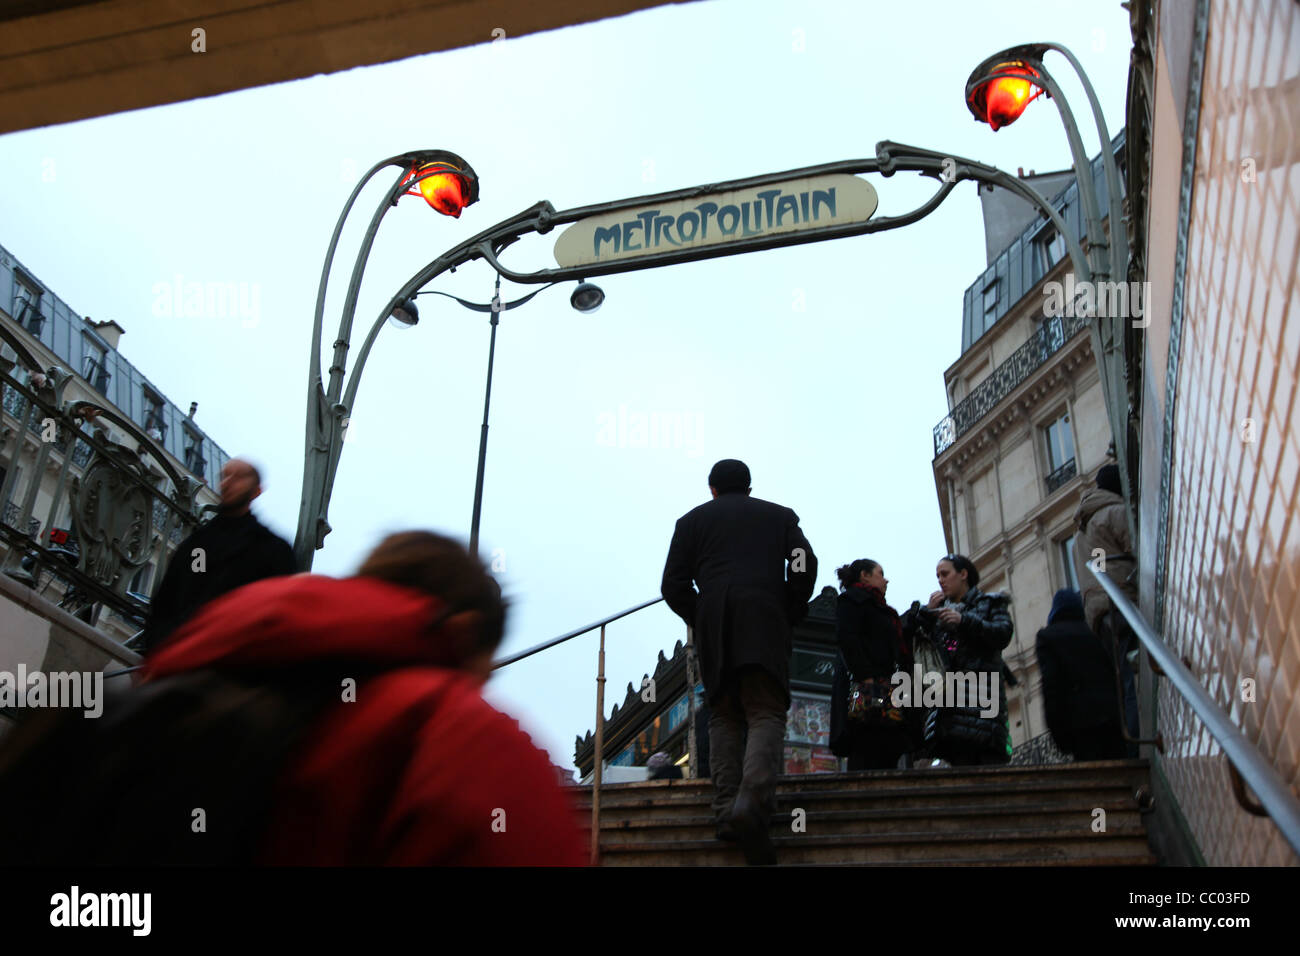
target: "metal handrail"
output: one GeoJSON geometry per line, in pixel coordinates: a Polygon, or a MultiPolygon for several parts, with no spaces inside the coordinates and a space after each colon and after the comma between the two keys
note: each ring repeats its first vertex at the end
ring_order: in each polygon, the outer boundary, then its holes
{"type": "MultiPolygon", "coordinates": [[[[578,629],[571,631],[493,664],[493,670],[498,669],[592,631],[598,628],[600,633],[597,673],[597,691],[595,737],[593,755],[592,811],[590,863],[594,866],[599,863],[599,834],[600,794],[603,772],[605,659],[605,631],[608,624],[665,600],[659,597],[628,608],[578,629]]],[[[690,715],[691,727],[694,727],[695,696],[692,688],[688,693],[691,711],[690,715]]],[[[688,627],[688,656],[692,650],[692,630],[688,627]]],[[[694,760],[694,747],[692,741],[692,760],[694,760]]]]}
{"type": "Polygon", "coordinates": [[[1144,646],[1176,689],[1188,703],[1223,749],[1231,764],[1259,798],[1261,804],[1296,853],[1300,853],[1300,802],[1276,770],[1260,753],[1164,642],[1148,625],[1137,608],[1107,572],[1099,571],[1089,562],[1084,564],[1103,588],[1113,604],[1123,615],[1144,646]]]}
{"type": "Polygon", "coordinates": [[[494,662],[492,666],[494,670],[504,667],[544,650],[582,635],[635,612],[663,601],[662,596],[628,608],[586,626],[559,636],[510,657],[494,662]]]}

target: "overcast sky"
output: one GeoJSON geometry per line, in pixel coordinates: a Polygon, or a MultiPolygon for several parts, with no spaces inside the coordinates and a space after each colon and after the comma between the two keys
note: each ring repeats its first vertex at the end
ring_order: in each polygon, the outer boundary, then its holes
{"type": "MultiPolygon", "coordinates": [[[[995,133],[973,121],[962,100],[966,77],[979,60],[1013,44],[1052,40],[1072,48],[1095,84],[1112,137],[1123,125],[1129,54],[1128,15],[1117,2],[792,3],[707,0],[556,31],[498,42],[227,95],[0,137],[0,242],[78,313],[123,326],[121,352],[183,409],[198,401],[197,421],[227,451],[261,462],[268,486],[255,511],[275,531],[292,540],[300,496],[308,351],[316,290],[330,232],[351,188],[375,161],[415,148],[446,148],[466,157],[481,177],[481,201],[454,221],[409,198],[387,213],[365,275],[352,350],[395,289],[446,248],[544,198],[559,209],[867,155],[885,138],[1039,173],[1069,166],[1068,146],[1053,103],[1037,102],[1016,125],[995,133]],[[178,315],[164,306],[177,282],[233,283],[245,293],[243,313],[178,315]]],[[[708,498],[707,471],[718,458],[739,457],[751,466],[754,495],[794,507],[820,562],[818,589],[834,582],[834,567],[861,556],[882,562],[895,608],[933,591],[935,560],[946,551],[932,471],[932,428],[947,411],[942,372],[959,357],[962,293],[986,265],[976,186],[967,183],[920,224],[870,236],[600,278],[608,299],[593,316],[572,311],[566,284],[503,316],[498,336],[481,539],[513,604],[504,655],[656,596],[675,518],[708,498]],[[680,440],[651,442],[630,427],[637,419],[681,422],[680,440]]],[[[365,371],[329,514],[333,529],[314,569],[346,575],[387,531],[421,526],[468,538],[489,332],[486,317],[425,295],[417,328],[384,328],[365,371]]],[[[597,638],[594,633],[498,673],[487,693],[563,765],[572,766],[574,736],[593,729],[597,638]]],[[[684,624],[661,604],[609,627],[606,711],[686,634],[684,624]]],[[[333,342],[352,256],[386,179],[365,192],[346,229],[327,306],[324,343],[333,342]]],[[[906,212],[934,192],[929,179],[873,176],[882,215],[906,212]]],[[[491,298],[493,273],[480,261],[431,286],[482,302],[491,298]]],[[[1047,60],[1078,115],[1089,154],[1100,149],[1081,88],[1059,54],[1047,60]]],[[[506,256],[511,265],[551,266],[554,235],[523,240],[506,256]]],[[[533,289],[503,286],[510,299],[533,289]]]]}

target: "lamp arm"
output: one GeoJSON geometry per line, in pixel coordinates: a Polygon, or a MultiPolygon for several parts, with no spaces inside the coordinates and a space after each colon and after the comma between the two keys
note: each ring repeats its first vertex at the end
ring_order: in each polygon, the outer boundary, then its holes
{"type": "Polygon", "coordinates": [[[330,369],[329,386],[327,392],[327,401],[336,401],[342,389],[346,358],[359,290],[365,266],[381,221],[405,188],[405,173],[403,173],[386,192],[376,207],[355,259],[341,315],[338,338],[335,343],[334,361],[330,369]]]}
{"type": "Polygon", "coordinates": [[[1035,61],[1032,65],[1041,73],[1036,81],[1042,85],[1056,104],[1066,132],[1085,218],[1086,230],[1089,243],[1089,255],[1094,278],[1105,279],[1109,277],[1108,255],[1105,255],[1106,239],[1101,227],[1101,216],[1091,171],[1091,164],[1082,143],[1078,128],[1067,100],[1053,78],[1040,61],[1035,61]]]}
{"type": "MultiPolygon", "coordinates": [[[[1057,43],[1046,43],[1045,47],[1056,51],[1065,57],[1080,79],[1091,108],[1100,142],[1101,155],[1107,183],[1109,232],[1112,281],[1128,282],[1128,232],[1123,222],[1120,178],[1100,104],[1090,80],[1079,61],[1069,49],[1057,43]]],[[[1133,502],[1128,451],[1128,415],[1123,413],[1126,402],[1110,392],[1116,382],[1125,382],[1126,378],[1122,343],[1125,339],[1123,324],[1129,316],[1110,316],[1108,328],[1100,328],[1105,318],[1097,317],[1096,343],[1104,350],[1097,358],[1107,390],[1106,402],[1111,421],[1121,480],[1121,490],[1126,501],[1133,502]]],[[[1132,507],[1124,509],[1131,540],[1138,541],[1137,527],[1132,507]]],[[[1143,302],[1143,310],[1149,308],[1149,303],[1143,302]]]]}
{"type": "Polygon", "coordinates": [[[321,379],[320,358],[320,348],[326,292],[333,261],[345,222],[361,191],[373,176],[384,167],[397,163],[405,157],[391,157],[374,165],[356,185],[345,204],[337,221],[326,254],[319,284],[314,316],[313,335],[309,373],[309,383],[321,379]]]}
{"type": "Polygon", "coordinates": [[[1121,186],[1118,171],[1101,107],[1093,85],[1077,58],[1067,47],[1054,43],[1045,43],[1045,47],[1060,53],[1068,60],[1079,78],[1089,102],[1096,125],[1107,183],[1112,267],[1111,280],[1126,281],[1128,256],[1127,235],[1123,228],[1121,186]]]}
{"type": "MultiPolygon", "coordinates": [[[[494,311],[492,305],[472,302],[439,290],[424,290],[414,294],[416,296],[434,294],[454,300],[467,309],[478,312],[489,313],[494,311]]],[[[546,289],[553,287],[556,283],[552,282],[516,300],[502,304],[498,311],[508,311],[526,303],[546,289]]]]}

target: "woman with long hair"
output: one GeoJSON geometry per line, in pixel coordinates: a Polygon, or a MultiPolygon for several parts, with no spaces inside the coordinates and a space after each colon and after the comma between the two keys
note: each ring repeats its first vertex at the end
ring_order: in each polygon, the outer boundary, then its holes
{"type": "Polygon", "coordinates": [[[888,706],[868,709],[868,713],[849,714],[849,695],[854,682],[875,681],[882,692],[888,692],[894,672],[911,672],[911,650],[901,631],[899,614],[885,602],[888,581],[879,562],[860,558],[837,569],[842,591],[838,597],[836,638],[840,648],[835,667],[831,719],[831,749],[837,756],[848,757],[848,770],[891,769],[898,765],[900,756],[909,750],[909,737],[904,720],[892,720],[883,713],[892,709],[896,717],[906,717],[906,711],[888,706]]]}
{"type": "Polygon", "coordinates": [[[939,560],[936,570],[939,589],[933,593],[921,618],[934,621],[934,633],[940,645],[948,672],[974,676],[973,686],[997,691],[997,713],[987,715],[978,701],[944,701],[944,706],[931,710],[925,717],[924,738],[928,753],[955,766],[1007,763],[1011,752],[1006,695],[1002,677],[1003,663],[1001,652],[1012,642],[1013,626],[1009,612],[1009,596],[1002,592],[983,592],[978,588],[979,572],[967,556],[950,553],[939,560]]]}

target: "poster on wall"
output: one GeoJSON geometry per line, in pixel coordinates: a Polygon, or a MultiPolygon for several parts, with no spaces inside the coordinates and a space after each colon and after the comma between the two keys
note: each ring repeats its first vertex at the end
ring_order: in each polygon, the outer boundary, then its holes
{"type": "Polygon", "coordinates": [[[789,775],[838,772],[839,768],[839,760],[828,747],[814,746],[805,746],[787,743],[784,752],[784,774],[789,775]]]}
{"type": "Polygon", "coordinates": [[[824,747],[829,745],[830,715],[830,701],[821,699],[794,695],[787,716],[786,742],[804,744],[824,747]]]}

